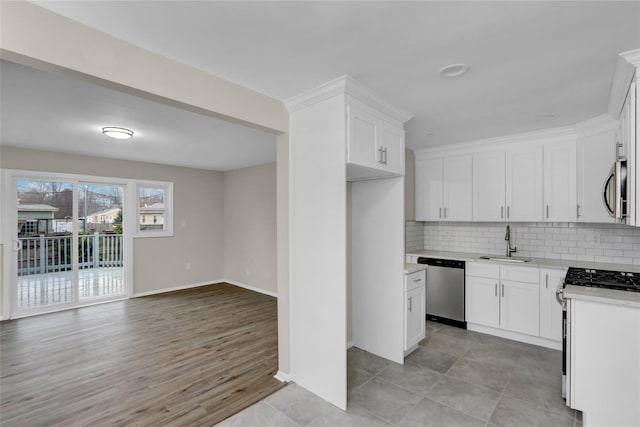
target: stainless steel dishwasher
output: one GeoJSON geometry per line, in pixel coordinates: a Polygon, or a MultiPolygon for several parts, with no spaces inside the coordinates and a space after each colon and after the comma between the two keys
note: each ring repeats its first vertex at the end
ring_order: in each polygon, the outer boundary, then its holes
{"type": "Polygon", "coordinates": [[[427,264],[426,279],[426,318],[466,329],[465,314],[465,261],[419,257],[418,264],[427,264]]]}

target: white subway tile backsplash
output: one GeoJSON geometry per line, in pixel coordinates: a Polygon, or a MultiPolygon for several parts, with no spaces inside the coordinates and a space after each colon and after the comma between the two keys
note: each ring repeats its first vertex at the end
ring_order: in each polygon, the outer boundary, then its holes
{"type": "MultiPolygon", "coordinates": [[[[610,262],[625,264],[640,264],[640,228],[634,228],[616,224],[550,223],[511,223],[512,244],[518,247],[516,255],[521,256],[585,261],[610,262]]],[[[502,254],[506,251],[505,232],[505,223],[438,223],[406,222],[406,251],[414,251],[423,249],[494,254],[502,254]]]]}

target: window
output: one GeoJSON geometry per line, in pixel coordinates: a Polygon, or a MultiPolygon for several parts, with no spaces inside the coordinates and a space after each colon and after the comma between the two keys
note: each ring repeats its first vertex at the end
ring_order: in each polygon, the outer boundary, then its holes
{"type": "Polygon", "coordinates": [[[137,197],[138,221],[136,225],[136,237],[165,237],[173,235],[172,197],[173,183],[151,182],[138,182],[136,193],[137,197]]]}

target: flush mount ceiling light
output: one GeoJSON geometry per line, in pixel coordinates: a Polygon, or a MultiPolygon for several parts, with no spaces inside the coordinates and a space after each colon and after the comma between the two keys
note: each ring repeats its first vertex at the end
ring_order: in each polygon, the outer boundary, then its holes
{"type": "Polygon", "coordinates": [[[102,132],[103,134],[112,138],[119,139],[128,139],[132,137],[134,133],[132,130],[124,128],[118,127],[103,127],[102,132]]]}
{"type": "Polygon", "coordinates": [[[441,69],[439,73],[442,77],[447,78],[453,78],[458,77],[468,72],[470,68],[469,65],[460,63],[461,64],[452,64],[448,65],[441,69]]]}

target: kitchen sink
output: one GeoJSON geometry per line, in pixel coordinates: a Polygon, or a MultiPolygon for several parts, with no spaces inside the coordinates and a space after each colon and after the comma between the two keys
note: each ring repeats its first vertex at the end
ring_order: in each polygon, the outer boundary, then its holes
{"type": "Polygon", "coordinates": [[[495,256],[481,256],[478,258],[485,260],[498,261],[503,262],[524,263],[529,262],[532,260],[528,258],[517,257],[495,256]]]}

